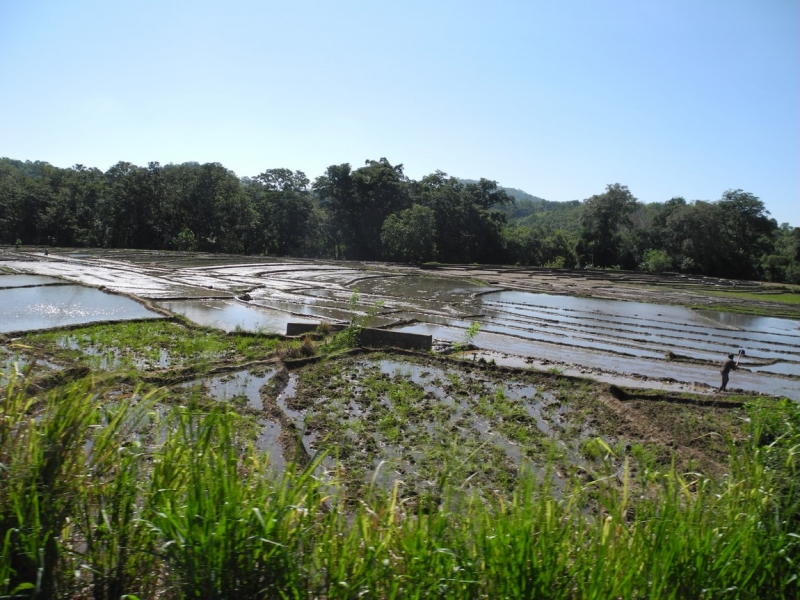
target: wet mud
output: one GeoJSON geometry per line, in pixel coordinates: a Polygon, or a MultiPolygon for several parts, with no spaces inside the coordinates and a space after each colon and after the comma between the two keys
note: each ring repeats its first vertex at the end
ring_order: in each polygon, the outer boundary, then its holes
{"type": "Polygon", "coordinates": [[[554,489],[560,489],[573,476],[593,478],[600,458],[607,461],[610,457],[596,449],[608,447],[617,459],[629,458],[634,472],[675,459],[681,464],[716,474],[727,449],[721,438],[735,436],[742,401],[720,401],[654,391],[644,393],[615,386],[600,387],[580,379],[519,369],[502,368],[458,359],[409,352],[351,355],[312,364],[278,376],[262,390],[266,414],[291,433],[283,438],[283,453],[301,450],[307,459],[319,450],[334,456],[348,494],[357,497],[375,482],[389,487],[400,480],[404,499],[413,504],[435,498],[445,478],[461,480],[466,491],[512,490],[522,469],[546,478],[554,489]]]}
{"type": "Polygon", "coordinates": [[[738,370],[731,375],[730,388],[800,400],[800,307],[770,302],[768,289],[758,283],[683,276],[655,276],[639,273],[530,269],[478,266],[439,266],[424,269],[388,264],[219,256],[194,253],[131,251],[53,251],[47,257],[34,253],[6,253],[0,259],[6,270],[92,285],[102,285],[111,291],[128,294],[203,324],[231,331],[235,329],[279,333],[289,320],[344,323],[354,316],[368,321],[370,326],[432,335],[437,348],[469,342],[489,359],[576,374],[601,381],[639,387],[710,393],[719,385],[719,367],[726,353],[746,349],[738,370]],[[798,316],[794,319],[730,313],[686,307],[721,306],[798,316]],[[713,296],[718,290],[759,292],[764,300],[740,300],[713,296]],[[471,324],[479,323],[478,335],[466,341],[471,324]]]}

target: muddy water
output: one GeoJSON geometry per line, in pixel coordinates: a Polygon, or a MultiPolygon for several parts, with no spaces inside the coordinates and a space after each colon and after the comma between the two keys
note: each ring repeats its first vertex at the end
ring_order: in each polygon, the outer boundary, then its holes
{"type": "Polygon", "coordinates": [[[700,310],[696,313],[707,319],[724,326],[742,330],[773,332],[781,335],[800,336],[800,322],[784,319],[749,315],[734,313],[727,313],[703,310],[700,310]]]}
{"type": "Polygon", "coordinates": [[[496,320],[505,320],[522,323],[529,321],[545,324],[614,335],[621,338],[626,338],[656,335],[677,340],[717,340],[727,345],[736,345],[746,342],[766,345],[780,349],[796,347],[800,336],[791,334],[792,321],[786,321],[784,329],[785,333],[776,333],[765,330],[724,327],[713,327],[709,319],[687,310],[688,315],[674,315],[671,320],[667,314],[659,313],[657,318],[637,317],[627,317],[612,313],[604,313],[592,310],[560,309],[532,305],[489,303],[489,310],[485,310],[484,314],[496,320]],[[688,322],[693,317],[700,318],[693,323],[688,322]]]}
{"type": "Polygon", "coordinates": [[[140,304],[126,297],[108,294],[96,289],[75,285],[46,286],[0,289],[0,332],[25,331],[104,321],[150,318],[161,318],[161,316],[147,309],[140,304]]]}
{"type": "MultiPolygon", "coordinates": [[[[604,380],[617,377],[647,387],[670,379],[691,387],[696,382],[717,386],[719,365],[725,354],[743,348],[748,352],[730,383],[735,388],[800,398],[800,321],[691,310],[678,306],[501,290],[476,280],[437,276],[408,269],[391,272],[378,265],[213,256],[194,253],[166,253],[131,251],[89,251],[37,261],[7,261],[3,264],[43,276],[55,275],[75,281],[83,281],[164,301],[176,296],[229,295],[226,300],[171,303],[167,306],[201,323],[231,330],[237,328],[283,332],[287,321],[349,321],[349,304],[354,288],[360,291],[356,312],[362,316],[380,300],[384,303],[371,325],[429,334],[436,339],[461,343],[471,322],[480,323],[480,332],[473,342],[484,350],[517,356],[516,362],[537,364],[547,361],[561,369],[604,380]],[[246,289],[254,301],[248,306],[229,297],[246,289]]],[[[463,273],[496,279],[494,270],[461,269],[463,273]]],[[[570,286],[580,289],[574,277],[570,286]]],[[[557,275],[546,281],[557,282],[557,275]]]]}
{"type": "Polygon", "coordinates": [[[287,322],[318,322],[310,319],[299,317],[275,310],[255,307],[229,300],[188,300],[186,301],[173,301],[160,303],[164,308],[185,316],[197,324],[218,328],[229,332],[238,329],[246,331],[259,331],[285,334],[287,322]]]}
{"type": "Polygon", "coordinates": [[[281,472],[285,469],[286,463],[281,446],[279,442],[279,438],[281,431],[281,427],[279,423],[266,419],[259,419],[259,424],[262,429],[255,442],[255,447],[260,451],[269,453],[269,465],[277,472],[281,472]]]}
{"type": "Polygon", "coordinates": [[[516,328],[539,332],[543,330],[562,338],[560,344],[610,351],[615,344],[620,354],[655,358],[668,352],[708,362],[718,362],[726,354],[745,347],[747,354],[742,366],[772,361],[778,365],[771,372],[800,376],[800,322],[782,319],[734,315],[729,316],[705,311],[700,314],[682,307],[515,292],[499,292],[483,296],[480,301],[491,310],[486,312],[487,330],[546,341],[541,335],[531,336],[508,330],[498,330],[492,323],[507,323],[516,328]],[[719,316],[716,322],[710,315],[719,316]]]}
{"type": "MultiPolygon", "coordinates": [[[[526,383],[524,379],[500,379],[490,371],[476,371],[465,365],[446,365],[421,359],[375,357],[342,362],[341,369],[324,375],[325,384],[313,383],[311,390],[301,388],[300,393],[314,399],[303,412],[289,410],[285,399],[279,398],[278,404],[296,424],[308,419],[325,425],[303,440],[307,450],[335,450],[330,437],[354,444],[344,455],[343,470],[359,478],[390,488],[399,478],[403,483],[402,491],[431,489],[443,465],[450,460],[464,470],[462,488],[499,489],[522,470],[533,470],[541,477],[548,475],[542,467],[545,455],[557,462],[562,471],[586,463],[581,454],[581,443],[599,434],[583,413],[577,414],[552,391],[526,383]],[[376,375],[383,382],[378,393],[367,401],[361,382],[376,375]],[[328,418],[319,421],[321,414],[334,415],[343,428],[331,427],[328,418]],[[387,424],[385,414],[401,415],[396,425],[387,424]],[[360,457],[365,453],[369,455],[369,460],[360,457]]],[[[288,394],[295,394],[295,377],[287,387],[288,394]]],[[[565,486],[555,479],[552,483],[557,491],[565,486]]],[[[618,441],[614,435],[606,438],[611,445],[618,441]]]]}
{"type": "MultiPolygon", "coordinates": [[[[569,346],[556,346],[541,341],[520,339],[484,332],[477,335],[473,343],[479,347],[506,354],[545,359],[555,363],[579,367],[568,373],[594,377],[592,373],[584,374],[583,369],[609,373],[611,382],[619,376],[627,381],[623,384],[639,387],[659,387],[658,380],[678,380],[686,384],[700,383],[714,387],[719,386],[718,365],[701,366],[676,362],[631,357],[620,354],[610,354],[569,346]]],[[[747,372],[740,370],[731,375],[729,388],[782,396],[800,400],[800,381],[771,376],[763,372],[747,372]]],[[[427,324],[416,324],[397,328],[396,330],[432,335],[436,338],[456,342],[463,340],[464,330],[427,324]]]]}
{"type": "MultiPolygon", "coordinates": [[[[246,398],[247,406],[256,411],[261,411],[263,407],[260,391],[263,385],[272,379],[276,373],[276,369],[269,369],[262,372],[253,372],[249,370],[244,370],[206,379],[200,379],[185,383],[181,387],[198,390],[219,401],[225,402],[237,397],[246,398]]],[[[260,429],[254,443],[255,448],[269,454],[269,466],[277,472],[282,472],[285,468],[286,463],[279,440],[282,429],[278,422],[261,417],[258,421],[260,429]]]]}
{"type": "MultiPolygon", "coordinates": [[[[350,320],[351,314],[349,311],[341,308],[317,305],[316,303],[288,302],[279,300],[261,299],[255,299],[254,304],[260,307],[295,315],[302,315],[318,322],[321,320],[339,322],[346,322],[350,320]]],[[[303,319],[294,319],[293,322],[297,322],[303,319]]]]}
{"type": "Polygon", "coordinates": [[[469,281],[420,276],[406,276],[404,277],[391,277],[377,278],[359,282],[357,286],[359,292],[376,296],[396,298],[403,298],[415,300],[430,300],[442,302],[459,302],[468,300],[475,294],[492,291],[491,287],[478,283],[473,283],[469,281]]]}
{"type": "Polygon", "coordinates": [[[63,370],[63,367],[46,360],[28,355],[20,352],[10,351],[0,347],[0,380],[4,376],[9,376],[12,374],[22,376],[26,368],[30,368],[36,372],[45,371],[53,372],[63,370]]]}
{"type": "Polygon", "coordinates": [[[276,369],[271,369],[263,373],[254,373],[248,370],[241,371],[207,379],[197,380],[184,384],[183,387],[194,388],[201,387],[205,389],[210,397],[220,401],[227,401],[235,397],[245,397],[249,407],[255,410],[263,410],[262,401],[260,395],[260,388],[276,374],[276,369]]]}

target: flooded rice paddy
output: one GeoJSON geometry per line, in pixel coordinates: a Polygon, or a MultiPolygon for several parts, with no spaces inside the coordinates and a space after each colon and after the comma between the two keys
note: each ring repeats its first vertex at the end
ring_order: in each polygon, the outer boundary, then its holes
{"type": "Polygon", "coordinates": [[[745,396],[712,394],[723,354],[747,350],[729,384],[740,391],[800,398],[800,321],[760,316],[733,315],[672,305],[551,294],[507,287],[480,270],[468,277],[443,276],[414,268],[385,265],[217,257],[184,253],[54,251],[49,256],[0,254],[0,290],[17,308],[53,305],[52,319],[3,331],[32,330],[0,338],[0,373],[29,372],[39,390],[88,373],[110,388],[109,399],[156,389],[158,398],[149,435],[157,444],[159,420],[173,408],[191,405],[204,411],[221,406],[237,412],[239,441],[269,453],[270,466],[279,471],[292,461],[308,461],[319,451],[328,453],[317,474],[323,478],[334,469],[347,494],[356,499],[370,484],[402,486],[401,496],[411,505],[435,507],[448,478],[459,481],[460,490],[504,494],[512,491],[521,470],[534,471],[557,492],[574,481],[593,481],[601,463],[613,469],[603,477],[620,477],[626,460],[634,473],[677,459],[686,470],[715,471],[742,419],[738,404],[745,396]],[[302,342],[249,333],[282,333],[289,321],[345,323],[356,317],[365,325],[433,335],[438,353],[352,351],[325,355],[323,340],[314,341],[304,360],[294,360],[302,342]],[[182,316],[127,324],[119,308],[128,304],[150,316],[182,316]],[[113,324],[81,327],[64,317],[70,312],[113,324]],[[89,285],[104,285],[110,295],[89,285]],[[188,326],[185,318],[205,327],[188,326]]]}
{"type": "Polygon", "coordinates": [[[157,318],[161,317],[130,298],[79,285],[59,285],[47,278],[24,275],[1,275],[0,280],[0,333],[62,327],[93,322],[157,318]],[[5,286],[5,278],[10,279],[5,286]]]}
{"type": "Polygon", "coordinates": [[[262,410],[262,402],[259,389],[272,378],[278,370],[271,369],[261,373],[255,373],[248,370],[222,375],[208,379],[200,379],[184,383],[183,387],[195,390],[199,390],[218,401],[232,401],[239,400],[248,407],[258,411],[262,410]]]}
{"type": "MultiPolygon", "coordinates": [[[[465,278],[444,277],[415,268],[373,264],[290,260],[136,251],[54,252],[47,257],[33,253],[22,259],[2,261],[7,270],[98,286],[158,302],[160,306],[200,323],[229,331],[238,330],[282,333],[288,321],[348,322],[353,305],[361,317],[372,311],[371,326],[428,334],[445,345],[465,342],[470,325],[479,323],[479,332],[470,342],[497,362],[515,365],[521,364],[635,386],[678,391],[709,391],[719,383],[719,366],[725,354],[745,350],[739,370],[731,376],[730,388],[800,399],[800,320],[744,315],[641,302],[538,293],[504,287],[504,280],[486,269],[464,270],[465,278]]],[[[67,297],[72,286],[23,288],[67,297]]],[[[636,292],[623,281],[616,285],[623,296],[636,292]]],[[[519,275],[511,284],[525,286],[519,275]]],[[[572,283],[577,293],[583,291],[579,284],[572,283]]]]}
{"type": "Polygon", "coordinates": [[[290,322],[315,322],[286,312],[250,306],[231,300],[185,300],[179,301],[161,302],[160,306],[183,316],[200,325],[218,328],[225,331],[245,330],[243,331],[281,333],[286,331],[286,325],[290,322]]]}
{"type": "MultiPolygon", "coordinates": [[[[339,358],[303,368],[281,379],[280,385],[262,388],[262,399],[268,415],[279,415],[283,427],[295,431],[308,457],[320,449],[331,452],[324,466],[335,468],[349,495],[357,497],[373,482],[389,487],[401,481],[403,497],[419,503],[434,501],[446,477],[462,482],[460,490],[509,492],[522,469],[544,476],[553,490],[562,490],[569,479],[593,472],[600,457],[617,456],[616,468],[621,468],[627,454],[633,472],[643,471],[665,457],[662,440],[649,429],[646,435],[636,418],[617,413],[603,402],[598,402],[596,390],[577,381],[568,382],[555,378],[531,377],[522,372],[510,373],[488,367],[421,356],[401,358],[380,354],[365,358],[339,358]]],[[[713,427],[722,432],[735,427],[736,414],[691,408],[674,421],[671,406],[666,407],[670,430],[665,437],[704,438],[703,452],[691,455],[697,468],[714,468],[715,458],[724,454],[726,445],[707,435],[713,427]]]]}
{"type": "Polygon", "coordinates": [[[230,402],[238,411],[256,417],[250,421],[256,435],[252,443],[256,448],[269,454],[270,465],[278,471],[282,471],[286,464],[281,443],[282,428],[279,421],[263,417],[262,389],[279,371],[275,368],[261,369],[255,370],[245,370],[226,373],[214,377],[197,379],[183,383],[179,387],[190,394],[196,400],[199,396],[211,402],[230,402]]]}

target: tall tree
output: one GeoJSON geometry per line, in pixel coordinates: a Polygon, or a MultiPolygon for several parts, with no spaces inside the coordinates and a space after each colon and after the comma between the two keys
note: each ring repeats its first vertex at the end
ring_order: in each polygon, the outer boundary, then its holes
{"type": "Polygon", "coordinates": [[[739,190],[727,190],[717,204],[722,227],[729,242],[735,265],[735,270],[727,276],[746,278],[755,278],[761,275],[760,264],[762,255],[768,254],[773,246],[775,234],[778,228],[777,221],[769,218],[769,214],[761,200],[752,194],[739,190]]]}
{"type": "Polygon", "coordinates": [[[607,185],[605,193],[593,196],[583,202],[581,220],[582,230],[579,251],[582,255],[584,262],[606,267],[618,264],[622,239],[622,232],[630,228],[630,216],[637,206],[637,200],[626,186],[617,183],[607,185]]]}
{"type": "Polygon", "coordinates": [[[381,237],[383,248],[383,255],[390,259],[419,263],[433,259],[436,251],[435,240],[436,235],[434,213],[430,208],[415,204],[412,207],[391,215],[384,221],[381,237]]]}
{"type": "Polygon", "coordinates": [[[668,247],[679,269],[687,272],[726,276],[734,272],[735,267],[729,241],[723,229],[719,207],[714,203],[699,200],[675,208],[666,219],[666,226],[668,233],[668,247]]]}
{"type": "Polygon", "coordinates": [[[381,257],[381,227],[388,216],[409,206],[408,182],[404,174],[402,165],[392,165],[383,157],[378,161],[367,160],[365,166],[353,171],[348,163],[329,167],[324,175],[316,179],[313,187],[323,205],[331,214],[336,230],[337,246],[343,246],[348,259],[376,259],[381,257]]]}
{"type": "Polygon", "coordinates": [[[263,187],[263,193],[258,195],[255,209],[259,215],[259,228],[266,242],[266,251],[280,255],[302,253],[308,233],[308,227],[312,214],[313,202],[310,195],[309,180],[303,172],[286,169],[268,169],[255,178],[263,187]]]}
{"type": "Polygon", "coordinates": [[[436,242],[438,259],[447,262],[500,262],[504,256],[503,228],[506,223],[506,215],[497,209],[513,203],[514,199],[497,186],[496,182],[484,179],[477,182],[466,184],[440,170],[412,184],[413,201],[434,210],[437,236],[436,242]]]}

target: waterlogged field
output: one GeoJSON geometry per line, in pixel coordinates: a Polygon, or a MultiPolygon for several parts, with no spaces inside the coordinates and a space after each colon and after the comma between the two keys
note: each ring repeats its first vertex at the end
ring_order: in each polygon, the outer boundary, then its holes
{"type": "Polygon", "coordinates": [[[199,370],[215,365],[234,364],[262,359],[274,351],[279,342],[276,338],[233,333],[228,335],[222,332],[187,327],[179,322],[163,321],[120,323],[34,333],[18,337],[17,347],[29,347],[40,358],[52,359],[55,363],[80,365],[104,371],[135,370],[149,372],[172,369],[199,370]]]}
{"type": "Polygon", "coordinates": [[[512,494],[522,472],[530,471],[560,490],[573,478],[592,480],[603,457],[608,459],[603,467],[615,467],[602,475],[618,475],[627,456],[631,474],[647,473],[677,457],[683,465],[715,473],[728,451],[724,440],[734,437],[742,414],[736,410],[693,405],[685,398],[660,395],[645,396],[623,406],[607,391],[589,382],[521,371],[500,370],[484,364],[431,358],[378,355],[333,359],[288,375],[284,386],[272,385],[263,398],[268,411],[298,431],[309,456],[319,449],[329,451],[329,466],[338,465],[340,481],[355,498],[373,481],[389,487],[396,481],[401,483],[399,495],[412,501],[438,499],[447,481],[456,482],[460,490],[512,494]],[[691,452],[670,453],[669,444],[682,445],[693,439],[691,452]],[[675,403],[686,417],[675,422],[675,403]]]}
{"type": "Polygon", "coordinates": [[[725,597],[734,586],[746,597],[795,598],[800,494],[797,488],[800,411],[795,403],[738,395],[715,401],[692,395],[625,389],[549,372],[501,368],[482,362],[415,353],[344,351],[336,340],[283,341],[255,336],[217,334],[177,323],[155,322],[136,334],[126,324],[100,325],[3,341],[9,355],[27,358],[5,382],[0,410],[0,522],[0,592],[18,597],[74,598],[297,597],[344,598],[646,597],[650,598],[725,597]]]}
{"type": "Polygon", "coordinates": [[[796,598],[800,560],[800,409],[795,401],[743,391],[722,394],[694,393],[691,385],[635,376],[621,360],[661,368],[715,370],[715,354],[747,340],[748,355],[731,381],[784,382],[793,390],[796,334],[786,319],[698,312],[675,306],[537,295],[531,290],[499,291],[484,278],[456,280],[412,272],[381,273],[362,267],[213,260],[203,256],[173,256],[167,265],[141,253],[89,254],[47,259],[62,272],[91,264],[93,277],[122,282],[121,269],[142,278],[143,289],[159,290],[159,319],[66,326],[0,337],[0,597],[75,598],[639,598],[796,598]],[[164,311],[164,306],[199,301],[201,285],[226,306],[395,328],[435,327],[441,353],[354,348],[354,336],[322,329],[303,339],[193,323],[188,313],[164,311]],[[788,373],[755,370],[783,365],[788,373]]]}
{"type": "Polygon", "coordinates": [[[730,389],[800,399],[800,310],[792,288],[783,290],[755,283],[680,276],[664,277],[618,272],[566,272],[502,268],[440,266],[427,269],[391,265],[216,256],[192,253],[132,251],[54,251],[47,257],[33,253],[8,253],[3,261],[4,268],[105,288],[123,294],[132,294],[154,310],[167,309],[204,325],[228,331],[242,330],[283,333],[288,322],[348,323],[354,307],[360,314],[373,313],[370,326],[432,335],[439,346],[461,342],[472,325],[478,323],[480,332],[471,340],[485,358],[511,366],[555,367],[567,374],[591,377],[602,382],[681,392],[712,392],[719,384],[718,368],[726,354],[747,351],[729,385],[730,389]]]}

